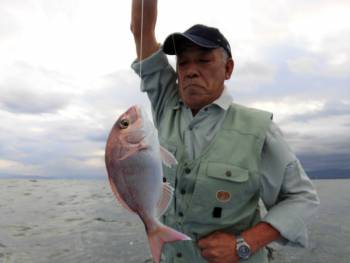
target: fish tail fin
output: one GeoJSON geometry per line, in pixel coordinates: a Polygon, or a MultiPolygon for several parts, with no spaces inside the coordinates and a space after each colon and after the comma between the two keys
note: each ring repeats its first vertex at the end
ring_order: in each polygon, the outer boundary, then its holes
{"type": "Polygon", "coordinates": [[[148,234],[148,237],[151,251],[153,259],[155,263],[160,263],[161,254],[163,245],[164,243],[177,241],[186,240],[191,240],[191,238],[184,234],[164,225],[160,224],[160,226],[152,232],[148,234]]]}

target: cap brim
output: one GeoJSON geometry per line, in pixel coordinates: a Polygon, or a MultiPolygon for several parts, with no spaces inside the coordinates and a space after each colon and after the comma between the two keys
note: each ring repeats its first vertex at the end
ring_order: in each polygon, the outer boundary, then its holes
{"type": "Polygon", "coordinates": [[[207,40],[207,39],[197,36],[189,34],[183,33],[174,33],[170,35],[169,35],[164,42],[163,47],[162,46],[164,53],[165,53],[169,55],[175,55],[179,53],[178,50],[179,52],[180,43],[187,40],[201,47],[206,48],[214,48],[221,47],[217,44],[212,42],[207,40]]]}

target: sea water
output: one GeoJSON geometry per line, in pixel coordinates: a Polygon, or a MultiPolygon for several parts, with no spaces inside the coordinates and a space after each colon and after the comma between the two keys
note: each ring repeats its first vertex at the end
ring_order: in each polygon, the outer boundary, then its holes
{"type": "Polygon", "coordinates": [[[148,256],[148,246],[143,226],[137,216],[121,208],[111,192],[107,181],[99,180],[94,181],[90,180],[0,180],[0,262],[18,262],[49,263],[108,262],[140,262],[148,256]]]}
{"type": "MultiPolygon", "coordinates": [[[[52,180],[0,179],[0,263],[81,263],[139,263],[149,257],[149,248],[143,225],[137,216],[127,211],[117,203],[111,191],[107,180],[52,180]]],[[[350,263],[350,250],[348,246],[350,239],[350,180],[320,180],[314,181],[321,199],[321,206],[318,214],[314,216],[309,225],[310,245],[308,249],[285,248],[276,247],[274,263],[327,263],[331,262],[344,263],[350,263]]]]}

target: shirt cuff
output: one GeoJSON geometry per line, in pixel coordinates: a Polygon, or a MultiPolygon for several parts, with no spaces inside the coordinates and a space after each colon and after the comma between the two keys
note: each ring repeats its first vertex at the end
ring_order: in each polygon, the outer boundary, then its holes
{"type": "Polygon", "coordinates": [[[159,49],[158,51],[152,54],[152,55],[141,61],[139,61],[135,60],[131,65],[131,67],[135,72],[137,74],[142,78],[147,75],[149,75],[160,71],[166,67],[170,65],[167,58],[165,54],[162,50],[163,49],[159,49]]]}
{"type": "Polygon", "coordinates": [[[303,248],[307,247],[308,241],[307,229],[303,219],[302,219],[297,216],[290,216],[286,217],[286,210],[275,208],[277,209],[272,208],[266,215],[262,220],[262,221],[267,223],[271,225],[280,232],[282,238],[276,242],[282,245],[288,245],[298,247],[303,247],[303,248]]]}

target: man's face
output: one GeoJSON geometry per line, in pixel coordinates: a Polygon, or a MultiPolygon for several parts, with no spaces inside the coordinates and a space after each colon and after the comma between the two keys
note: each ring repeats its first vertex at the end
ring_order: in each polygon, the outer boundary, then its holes
{"type": "Polygon", "coordinates": [[[211,103],[221,95],[224,87],[224,81],[230,78],[233,68],[233,60],[230,58],[226,60],[222,49],[205,49],[193,44],[186,47],[177,57],[177,69],[179,84],[179,94],[185,105],[186,105],[196,113],[203,107],[211,103]]]}

